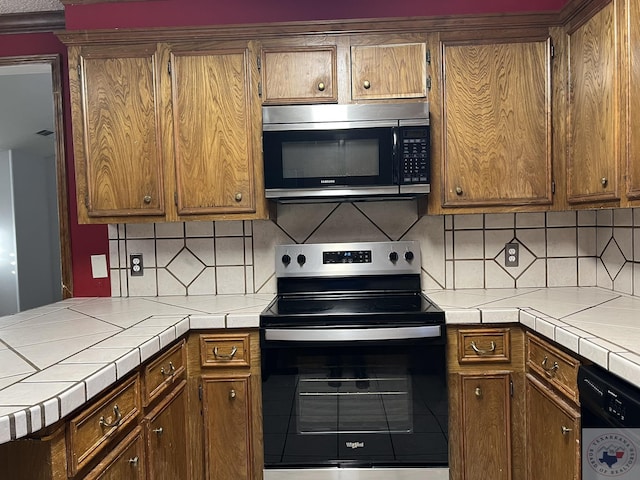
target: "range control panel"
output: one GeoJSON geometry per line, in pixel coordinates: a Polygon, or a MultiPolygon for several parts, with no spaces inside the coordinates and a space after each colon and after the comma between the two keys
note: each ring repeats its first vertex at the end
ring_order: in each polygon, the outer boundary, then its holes
{"type": "Polygon", "coordinates": [[[414,241],[400,241],[398,242],[373,242],[339,243],[305,244],[280,245],[276,247],[276,277],[300,276],[315,277],[345,275],[353,276],[362,275],[380,275],[421,274],[421,260],[419,243],[414,241]]]}

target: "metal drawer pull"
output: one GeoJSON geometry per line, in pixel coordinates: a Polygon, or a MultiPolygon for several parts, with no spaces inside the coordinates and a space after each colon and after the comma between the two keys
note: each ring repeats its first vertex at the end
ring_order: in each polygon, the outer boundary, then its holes
{"type": "Polygon", "coordinates": [[[320,82],[317,87],[320,92],[321,90],[321,92],[325,90],[325,84],[322,82],[320,82]]]}
{"type": "Polygon", "coordinates": [[[167,371],[163,366],[160,371],[162,375],[172,375],[174,374],[176,369],[172,362],[169,362],[169,368],[167,371]]]}
{"type": "Polygon", "coordinates": [[[219,359],[232,360],[237,352],[237,347],[233,346],[229,354],[224,354],[218,353],[218,347],[214,347],[213,352],[215,358],[219,359]]]}
{"type": "Polygon", "coordinates": [[[494,341],[491,341],[489,350],[483,350],[478,348],[473,340],[470,344],[470,345],[473,351],[478,355],[484,355],[489,354],[495,352],[496,348],[496,345],[494,341]]]}
{"type": "Polygon", "coordinates": [[[159,436],[163,434],[163,428],[161,427],[155,429],[153,429],[152,432],[157,434],[159,436]]]}
{"type": "Polygon", "coordinates": [[[235,399],[236,397],[236,391],[233,389],[232,389],[229,394],[230,399],[235,399]]]}
{"type": "Polygon", "coordinates": [[[134,467],[137,467],[139,462],[139,458],[140,457],[136,456],[132,458],[127,461],[134,467]]]}
{"type": "Polygon", "coordinates": [[[543,360],[541,365],[547,376],[551,377],[555,376],[556,372],[558,371],[559,367],[558,363],[554,361],[553,365],[551,367],[547,368],[548,357],[546,355],[543,360]]]}
{"type": "Polygon", "coordinates": [[[477,397],[481,397],[482,395],[482,391],[480,387],[476,387],[475,392],[475,394],[477,397]]]}
{"type": "Polygon", "coordinates": [[[363,86],[365,89],[369,89],[371,86],[371,85],[370,81],[366,80],[363,82],[363,86]]]}
{"type": "Polygon", "coordinates": [[[106,428],[115,427],[119,426],[122,419],[122,415],[117,404],[113,406],[114,415],[115,413],[115,418],[113,422],[110,422],[106,421],[104,416],[101,416],[99,420],[99,425],[106,428]]]}
{"type": "Polygon", "coordinates": [[[562,435],[566,435],[565,436],[571,432],[572,432],[572,429],[567,427],[563,425],[562,427],[561,425],[561,431],[562,435]]]}

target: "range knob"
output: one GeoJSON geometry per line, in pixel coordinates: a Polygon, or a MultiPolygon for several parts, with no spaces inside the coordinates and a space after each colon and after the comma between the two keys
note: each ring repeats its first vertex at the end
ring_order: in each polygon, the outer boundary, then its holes
{"type": "Polygon", "coordinates": [[[306,256],[302,254],[299,254],[297,257],[297,262],[301,267],[306,261],[306,256]]]}
{"type": "Polygon", "coordinates": [[[284,254],[281,259],[282,263],[285,265],[289,265],[291,261],[291,257],[287,254],[284,254]]]}
{"type": "Polygon", "coordinates": [[[395,263],[398,259],[398,253],[396,252],[390,252],[389,255],[389,259],[390,261],[395,263]]]}
{"type": "Polygon", "coordinates": [[[404,257],[406,261],[410,261],[414,259],[414,253],[411,251],[406,251],[404,255],[404,257]]]}

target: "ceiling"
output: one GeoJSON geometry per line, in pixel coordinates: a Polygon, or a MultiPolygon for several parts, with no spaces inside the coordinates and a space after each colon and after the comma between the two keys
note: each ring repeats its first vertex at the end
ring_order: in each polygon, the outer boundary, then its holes
{"type": "Polygon", "coordinates": [[[0,0],[0,15],[7,14],[46,11],[59,11],[63,10],[63,6],[61,2],[57,0],[0,0]]]}
{"type": "Polygon", "coordinates": [[[11,66],[0,66],[0,150],[20,150],[39,157],[48,157],[55,154],[55,135],[42,136],[35,133],[44,130],[55,131],[52,85],[50,65],[46,64],[39,65],[11,66]]]}

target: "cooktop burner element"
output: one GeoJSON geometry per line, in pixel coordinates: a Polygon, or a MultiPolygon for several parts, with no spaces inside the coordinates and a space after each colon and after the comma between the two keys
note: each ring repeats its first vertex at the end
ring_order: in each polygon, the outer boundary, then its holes
{"type": "Polygon", "coordinates": [[[281,245],[276,248],[276,270],[278,295],[261,314],[261,326],[276,327],[320,327],[366,325],[387,326],[444,324],[444,313],[421,292],[421,256],[418,242],[409,241],[395,242],[376,242],[281,245]]]}

